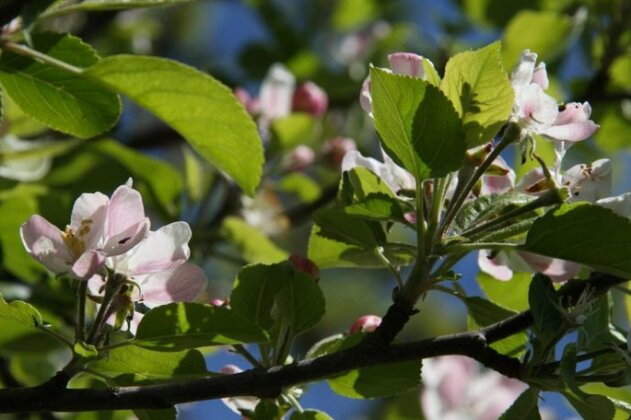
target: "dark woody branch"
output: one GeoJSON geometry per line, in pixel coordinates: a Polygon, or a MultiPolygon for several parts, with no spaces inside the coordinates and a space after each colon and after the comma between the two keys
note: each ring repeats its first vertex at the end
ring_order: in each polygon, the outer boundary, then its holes
{"type": "MultiPolygon", "coordinates": [[[[380,327],[355,347],[328,355],[283,366],[251,370],[238,374],[199,379],[185,382],[156,385],[100,389],[67,389],[51,384],[35,387],[0,390],[0,413],[60,411],[79,411],[133,409],[155,409],[166,408],[181,403],[226,397],[251,395],[263,398],[273,398],[278,396],[283,388],[326,378],[349,370],[376,365],[393,363],[451,354],[468,356],[508,377],[519,378],[523,368],[519,360],[498,353],[488,346],[493,343],[530,327],[533,322],[530,312],[526,311],[476,331],[455,334],[403,344],[391,345],[392,341],[415,311],[407,305],[396,303],[391,306],[380,327]]],[[[613,286],[628,281],[626,279],[595,273],[589,280],[569,283],[559,291],[566,301],[574,300],[589,287],[593,297],[603,293],[613,286]]]]}

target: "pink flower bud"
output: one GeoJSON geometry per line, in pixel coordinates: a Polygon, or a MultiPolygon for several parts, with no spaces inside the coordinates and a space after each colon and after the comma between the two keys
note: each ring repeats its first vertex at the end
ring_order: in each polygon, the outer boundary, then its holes
{"type": "Polygon", "coordinates": [[[417,78],[421,78],[425,79],[425,71],[423,67],[423,57],[414,53],[400,52],[388,54],[388,59],[392,72],[396,74],[405,75],[417,78]]]}
{"type": "Polygon", "coordinates": [[[294,93],[292,107],[293,111],[300,111],[309,113],[316,117],[320,117],[327,111],[328,105],[328,97],[325,91],[313,82],[306,82],[299,86],[294,93]]]}
{"type": "Polygon", "coordinates": [[[313,278],[316,283],[319,279],[319,268],[314,262],[307,258],[296,254],[292,254],[288,259],[290,263],[296,270],[307,274],[313,278]]]}
{"type": "Polygon", "coordinates": [[[210,304],[214,306],[221,307],[225,307],[229,306],[228,300],[226,299],[221,299],[215,298],[210,300],[210,304]]]}
{"type": "Polygon", "coordinates": [[[324,156],[327,162],[336,169],[339,168],[346,153],[352,150],[356,150],[356,142],[351,138],[338,136],[328,141],[324,146],[322,150],[324,156]]]}
{"type": "Polygon", "coordinates": [[[229,364],[227,365],[226,365],[220,369],[220,373],[227,374],[234,374],[242,372],[242,369],[235,365],[229,364]]]}
{"type": "Polygon", "coordinates": [[[377,327],[381,324],[382,318],[378,316],[374,315],[364,315],[355,321],[351,326],[349,330],[349,334],[353,334],[361,332],[367,332],[367,333],[375,331],[377,327]]]}
{"type": "Polygon", "coordinates": [[[233,92],[239,101],[245,108],[247,112],[251,115],[256,115],[259,111],[259,107],[256,99],[252,98],[248,92],[244,89],[238,86],[233,92]]]}
{"type": "Polygon", "coordinates": [[[309,147],[305,145],[300,145],[291,151],[287,156],[285,160],[285,166],[288,171],[299,171],[304,169],[310,166],[315,160],[315,154],[313,150],[309,147]]]}
{"type": "Polygon", "coordinates": [[[416,212],[407,212],[403,215],[405,220],[411,224],[416,224],[417,222],[417,216],[416,212]]]}

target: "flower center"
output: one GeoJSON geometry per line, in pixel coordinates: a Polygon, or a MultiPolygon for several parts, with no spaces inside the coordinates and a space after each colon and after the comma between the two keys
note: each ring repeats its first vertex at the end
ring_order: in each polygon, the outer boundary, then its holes
{"type": "Polygon", "coordinates": [[[84,239],[86,235],[90,232],[93,221],[92,219],[83,219],[76,233],[70,226],[66,226],[66,228],[62,234],[62,237],[73,258],[79,258],[85,251],[85,243],[84,239]]]}

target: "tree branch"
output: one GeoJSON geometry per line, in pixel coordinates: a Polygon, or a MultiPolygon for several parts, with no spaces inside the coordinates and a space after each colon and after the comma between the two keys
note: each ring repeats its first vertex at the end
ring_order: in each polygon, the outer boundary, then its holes
{"type": "MultiPolygon", "coordinates": [[[[370,366],[400,362],[451,354],[468,356],[508,377],[521,378],[522,365],[519,360],[497,353],[488,345],[530,327],[533,321],[530,311],[525,311],[476,331],[461,333],[403,344],[391,345],[391,341],[403,327],[415,310],[397,302],[388,311],[381,326],[355,347],[318,358],[265,369],[253,369],[242,373],[168,384],[100,389],[68,389],[52,385],[44,385],[36,387],[0,390],[0,413],[59,411],[75,412],[80,411],[129,409],[157,409],[170,407],[180,403],[236,396],[255,396],[263,398],[273,398],[278,396],[283,388],[322,379],[350,370],[370,366]]],[[[614,285],[625,283],[626,279],[595,273],[589,280],[570,282],[558,291],[568,304],[589,288],[594,297],[605,292],[614,285]]]]}

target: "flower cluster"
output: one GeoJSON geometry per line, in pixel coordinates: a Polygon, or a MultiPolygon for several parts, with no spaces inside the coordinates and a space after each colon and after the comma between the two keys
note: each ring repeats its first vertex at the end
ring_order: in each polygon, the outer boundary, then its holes
{"type": "Polygon", "coordinates": [[[190,254],[188,243],[191,237],[190,227],[184,222],[177,222],[164,226],[156,231],[150,231],[150,221],[145,215],[142,199],[139,193],[128,185],[122,185],[116,189],[110,198],[101,193],[84,193],[75,201],[69,225],[62,231],[41,216],[35,215],[23,224],[20,230],[22,241],[28,253],[52,272],[66,275],[82,281],[86,281],[94,297],[102,296],[106,282],[115,279],[120,283],[118,303],[114,305],[115,309],[123,309],[120,300],[128,299],[129,303],[140,302],[149,307],[176,301],[192,301],[206,286],[206,277],[199,267],[186,262],[190,254]]]}

